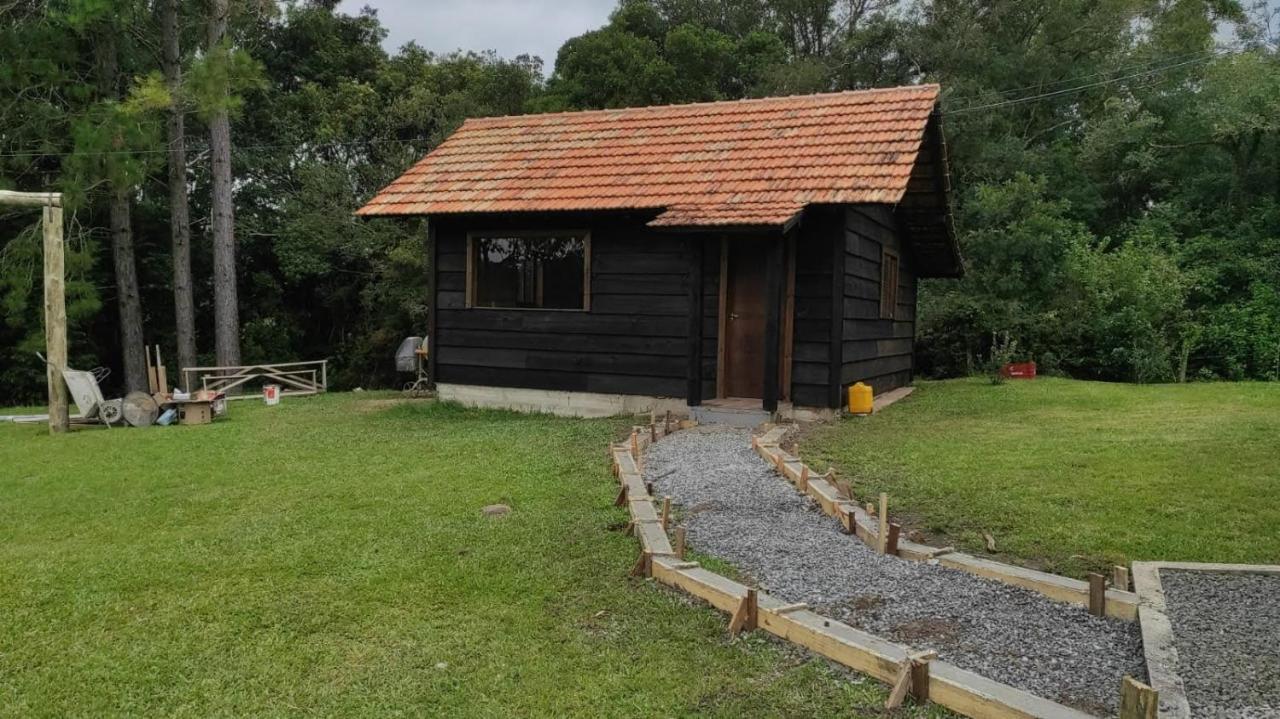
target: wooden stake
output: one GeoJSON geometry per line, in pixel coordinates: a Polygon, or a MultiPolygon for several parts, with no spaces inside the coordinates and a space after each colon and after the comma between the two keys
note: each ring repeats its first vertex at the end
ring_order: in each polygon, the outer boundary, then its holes
{"type": "Polygon", "coordinates": [[[879,553],[883,555],[887,552],[888,533],[888,511],[887,513],[888,502],[887,493],[881,492],[879,500],[880,501],[878,519],[877,536],[879,553]]]}
{"type": "Polygon", "coordinates": [[[930,662],[938,656],[936,651],[930,650],[912,655],[910,659],[912,676],[911,681],[911,694],[918,703],[928,701],[929,697],[930,671],[930,662]]]}
{"type": "Polygon", "coordinates": [[[885,703],[886,710],[894,710],[900,708],[907,694],[911,684],[912,674],[912,665],[909,660],[903,662],[894,681],[891,692],[885,703]]]}
{"type": "Polygon", "coordinates": [[[848,507],[843,511],[837,510],[837,515],[841,523],[843,532],[847,534],[854,534],[856,531],[856,519],[852,508],[848,507]]]}
{"type": "Polygon", "coordinates": [[[937,656],[936,651],[930,650],[910,655],[901,662],[891,693],[886,701],[885,708],[890,710],[899,708],[909,691],[918,701],[925,701],[928,697],[929,673],[929,662],[937,656]]]}
{"type": "Polygon", "coordinates": [[[628,490],[625,484],[621,486],[621,487],[618,495],[614,502],[614,506],[617,507],[625,506],[628,500],[628,490]]]}
{"type": "Polygon", "coordinates": [[[898,554],[898,547],[901,529],[901,525],[897,523],[890,523],[888,526],[888,534],[886,542],[886,549],[884,553],[895,556],[898,554]]]}
{"type": "Polygon", "coordinates": [[[1157,719],[1158,713],[1159,697],[1158,692],[1151,687],[1126,676],[1122,681],[1121,692],[1120,719],[1157,719]]]}
{"type": "Polygon", "coordinates": [[[656,443],[657,439],[657,428],[655,423],[651,422],[649,425],[650,439],[651,443],[656,443]]]}
{"type": "Polygon", "coordinates": [[[637,577],[648,577],[652,576],[652,553],[648,550],[643,550],[637,561],[630,571],[628,576],[637,577]]]}
{"type": "Polygon", "coordinates": [[[758,607],[757,590],[748,587],[746,595],[740,602],[732,615],[729,627],[729,637],[732,639],[742,632],[755,630],[758,625],[758,607]]]}
{"type": "Polygon", "coordinates": [[[682,526],[675,529],[675,545],[674,550],[677,558],[682,560],[685,558],[686,550],[686,528],[682,526]]]}
{"type": "Polygon", "coordinates": [[[661,525],[664,532],[668,529],[671,505],[671,496],[665,496],[663,502],[661,518],[661,525]]]}
{"type": "Polygon", "coordinates": [[[664,434],[669,435],[672,430],[672,415],[670,410],[667,410],[665,414],[664,427],[664,434]]]}
{"type": "Polygon", "coordinates": [[[169,394],[169,389],[167,379],[167,371],[161,359],[160,346],[155,345],[156,367],[158,391],[165,395],[169,394]]]}
{"type": "Polygon", "coordinates": [[[649,496],[653,498],[653,493],[654,487],[653,483],[650,481],[645,483],[646,491],[649,496]]]}
{"type": "Polygon", "coordinates": [[[638,432],[633,428],[631,436],[631,453],[638,464],[639,458],[639,453],[638,432]]]}
{"type": "Polygon", "coordinates": [[[151,347],[144,347],[144,353],[145,361],[148,385],[148,394],[154,395],[159,392],[158,385],[158,378],[157,369],[152,362],[151,347]]]}
{"type": "Polygon", "coordinates": [[[1128,591],[1130,586],[1129,575],[1129,570],[1123,566],[1115,566],[1113,569],[1113,578],[1112,583],[1114,588],[1124,591],[1128,591]]]}
{"type": "Polygon", "coordinates": [[[809,480],[809,469],[807,465],[802,465],[798,486],[800,491],[803,493],[807,493],[809,480]]]}
{"type": "Polygon", "coordinates": [[[44,207],[42,219],[44,274],[44,314],[46,341],[46,372],[48,396],[49,429],[52,434],[67,433],[69,426],[68,396],[63,374],[68,362],[65,298],[65,270],[63,232],[63,212],[59,194],[55,203],[53,194],[46,193],[50,204],[44,207]]]}
{"type": "Polygon", "coordinates": [[[1088,576],[1089,588],[1089,612],[1095,616],[1105,616],[1105,611],[1106,599],[1105,595],[1106,589],[1106,579],[1104,575],[1097,573],[1090,573],[1088,576]]]}

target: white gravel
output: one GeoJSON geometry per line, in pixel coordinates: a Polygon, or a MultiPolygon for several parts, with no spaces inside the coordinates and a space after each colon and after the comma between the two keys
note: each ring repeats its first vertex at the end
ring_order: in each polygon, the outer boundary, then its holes
{"type": "Polygon", "coordinates": [[[1178,657],[1178,674],[1182,678],[1193,717],[1251,718],[1280,717],[1280,577],[1270,575],[1166,570],[1159,572],[1178,657]]]}
{"type": "Polygon", "coordinates": [[[1137,623],[1093,617],[1083,609],[1050,600],[1036,593],[931,564],[880,556],[856,538],[842,533],[838,523],[771,470],[751,449],[747,430],[703,426],[664,438],[646,452],[644,477],[655,484],[655,495],[670,495],[678,506],[691,548],[729,561],[772,594],[788,601],[807,602],[816,610],[873,633],[921,649],[936,649],[944,660],[994,679],[1091,713],[1115,715],[1122,676],[1146,677],[1140,634],[1137,623]]]}

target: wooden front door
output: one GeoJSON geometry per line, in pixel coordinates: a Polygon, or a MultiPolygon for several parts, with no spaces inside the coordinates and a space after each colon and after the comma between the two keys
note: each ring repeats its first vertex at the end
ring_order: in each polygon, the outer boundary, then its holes
{"type": "Polygon", "coordinates": [[[764,394],[764,361],[767,283],[766,272],[770,245],[769,240],[751,239],[730,239],[725,244],[727,259],[721,264],[725,271],[724,283],[723,328],[722,342],[724,379],[722,395],[726,397],[762,398],[764,394]]]}

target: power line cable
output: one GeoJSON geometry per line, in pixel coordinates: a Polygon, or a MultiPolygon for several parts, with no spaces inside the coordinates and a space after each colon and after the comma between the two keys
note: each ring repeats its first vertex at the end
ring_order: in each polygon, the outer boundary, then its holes
{"type": "Polygon", "coordinates": [[[1159,74],[1182,67],[1188,66],[1205,62],[1212,58],[1226,53],[1214,53],[1209,56],[1175,63],[1131,74],[1044,93],[985,104],[960,108],[943,112],[944,115],[957,115],[1021,104],[1082,91],[1142,77],[1159,74]]]}

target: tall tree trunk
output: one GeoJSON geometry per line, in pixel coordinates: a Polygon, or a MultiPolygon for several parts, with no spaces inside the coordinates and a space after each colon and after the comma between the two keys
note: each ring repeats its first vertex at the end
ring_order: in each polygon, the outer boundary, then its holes
{"type": "Polygon", "coordinates": [[[178,369],[196,366],[195,324],[190,242],[189,206],[186,167],[185,126],[183,108],[180,98],[182,89],[181,60],[179,41],[179,0],[162,0],[163,68],[167,86],[175,101],[167,122],[168,144],[168,173],[172,253],[172,279],[174,296],[178,369]]]}
{"type": "Polygon", "coordinates": [[[135,259],[131,221],[131,203],[129,197],[130,188],[113,186],[110,207],[110,219],[114,268],[116,278],[125,385],[127,391],[148,391],[148,385],[141,304],[135,259]]]}
{"type": "MultiPolygon", "coordinates": [[[[239,365],[241,360],[236,275],[236,253],[232,199],[231,146],[229,115],[224,103],[220,103],[209,121],[212,167],[212,224],[215,330],[215,349],[218,366],[239,365]]],[[[226,36],[229,7],[229,0],[211,0],[208,39],[210,53],[215,52],[226,36]]]]}
{"type": "MultiPolygon", "coordinates": [[[[109,180],[110,202],[109,208],[114,270],[115,274],[125,386],[127,391],[147,391],[148,387],[141,305],[132,233],[130,193],[133,189],[120,183],[118,177],[109,180]]],[[[118,99],[120,94],[119,60],[114,27],[103,26],[97,49],[100,92],[104,99],[118,99]]]]}

